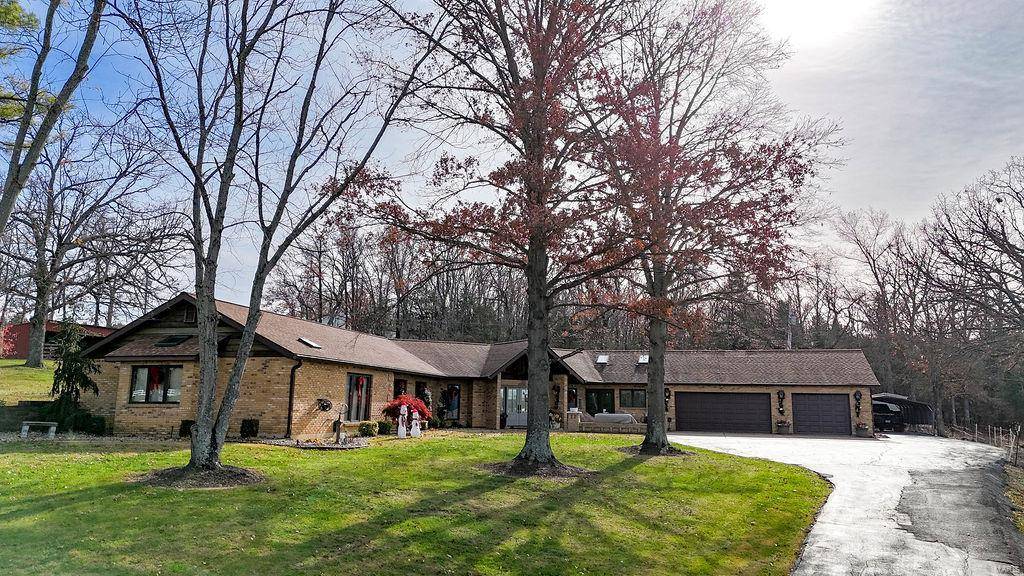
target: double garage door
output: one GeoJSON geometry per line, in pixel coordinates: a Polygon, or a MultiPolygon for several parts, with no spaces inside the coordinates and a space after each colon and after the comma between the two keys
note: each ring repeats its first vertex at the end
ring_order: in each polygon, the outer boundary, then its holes
{"type": "MultiPolygon", "coordinates": [[[[676,429],[683,431],[755,432],[768,433],[772,431],[771,419],[773,415],[772,393],[677,392],[675,398],[676,429]]],[[[817,394],[795,393],[792,397],[794,433],[851,435],[849,400],[846,394],[817,394]]]]}

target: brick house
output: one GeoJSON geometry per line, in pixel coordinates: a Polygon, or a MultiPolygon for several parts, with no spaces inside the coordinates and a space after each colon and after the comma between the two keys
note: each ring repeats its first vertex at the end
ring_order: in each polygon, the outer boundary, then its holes
{"type": "MultiPolygon", "coordinates": [[[[28,322],[13,324],[8,326],[7,338],[12,342],[11,348],[6,355],[0,354],[0,358],[19,359],[27,358],[29,350],[29,337],[32,325],[28,322]]],[[[88,347],[114,332],[115,328],[84,324],[79,324],[83,331],[83,345],[88,347]]],[[[50,358],[54,356],[56,350],[53,342],[61,329],[61,323],[53,321],[45,321],[44,357],[50,358]]]]}
{"type": "MultiPolygon", "coordinates": [[[[526,426],[526,341],[493,344],[391,339],[265,312],[257,329],[256,339],[230,426],[231,436],[250,435],[304,439],[329,437],[340,411],[346,426],[380,418],[381,408],[399,393],[421,396],[429,389],[435,413],[443,398],[450,399],[445,419],[467,427],[492,429],[526,426]]],[[[871,429],[870,392],[878,384],[861,350],[797,350],[789,351],[669,351],[665,357],[669,430],[779,432],[779,421],[791,422],[794,433],[853,434],[859,425],[871,429]]],[[[106,416],[115,434],[179,435],[194,418],[198,369],[194,298],[183,293],[92,346],[87,353],[100,361],[99,394],[82,400],[94,414],[106,416]]],[[[570,430],[600,430],[593,416],[602,413],[632,414],[640,423],[645,416],[646,357],[642,351],[604,351],[551,349],[551,411],[554,422],[570,430]]],[[[226,379],[248,308],[218,300],[220,364],[219,376],[226,379]]]]}

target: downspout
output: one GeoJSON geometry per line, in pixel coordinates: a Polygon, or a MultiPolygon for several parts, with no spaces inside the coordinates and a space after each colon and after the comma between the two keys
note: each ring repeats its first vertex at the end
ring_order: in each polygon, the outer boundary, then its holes
{"type": "Polygon", "coordinates": [[[286,430],[285,438],[291,438],[292,433],[293,415],[294,396],[295,388],[295,382],[297,370],[302,367],[302,359],[298,358],[296,362],[291,369],[290,374],[288,408],[286,430]]]}

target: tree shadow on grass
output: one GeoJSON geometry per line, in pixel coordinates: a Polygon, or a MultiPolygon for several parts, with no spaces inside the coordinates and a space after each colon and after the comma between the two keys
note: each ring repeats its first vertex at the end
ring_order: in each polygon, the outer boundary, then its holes
{"type": "Polygon", "coordinates": [[[565,548],[566,538],[585,538],[594,542],[595,555],[614,556],[615,562],[631,566],[640,559],[589,518],[574,514],[567,504],[599,506],[612,512],[599,489],[623,481],[623,476],[642,462],[635,459],[623,459],[617,463],[574,481],[523,479],[486,474],[464,487],[450,491],[422,490],[415,501],[389,507],[343,528],[326,532],[293,546],[279,548],[263,560],[272,565],[287,565],[302,573],[372,574],[395,573],[427,574],[440,573],[477,573],[483,567],[510,574],[561,574],[578,570],[586,560],[578,552],[565,548]],[[530,490],[526,498],[513,497],[507,502],[504,493],[522,482],[547,484],[530,490]]]}
{"type": "MultiPolygon", "coordinates": [[[[386,464],[389,460],[350,461],[324,455],[294,461],[280,460],[267,485],[221,491],[178,491],[113,482],[74,490],[24,497],[0,496],[0,541],[18,543],[0,556],[18,561],[11,573],[61,572],[74,566],[110,574],[149,574],[162,565],[183,573],[262,574],[461,574],[487,572],[520,575],[629,573],[652,568],[652,535],[660,541],[693,537],[693,518],[682,507],[666,522],[645,498],[623,493],[622,487],[651,481],[634,471],[649,459],[619,456],[589,476],[573,480],[519,479],[492,475],[459,462],[410,451],[403,454],[413,466],[432,469],[410,476],[386,464]],[[74,552],[74,563],[55,557],[48,547],[56,541],[74,552]]],[[[681,561],[704,562],[706,555],[692,552],[681,561]]],[[[740,492],[750,488],[745,482],[725,489],[740,492]]],[[[714,540],[708,546],[720,548],[728,543],[714,540]]]]}
{"type": "Polygon", "coordinates": [[[119,439],[115,437],[101,437],[94,439],[72,440],[65,439],[47,440],[19,440],[0,443],[0,458],[4,454],[91,454],[136,453],[140,454],[152,452],[168,452],[188,450],[189,446],[187,442],[167,440],[157,440],[119,439]]]}

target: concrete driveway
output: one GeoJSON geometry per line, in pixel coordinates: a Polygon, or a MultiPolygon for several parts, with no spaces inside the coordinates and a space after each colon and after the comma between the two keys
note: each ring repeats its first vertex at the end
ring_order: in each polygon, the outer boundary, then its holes
{"type": "Polygon", "coordinates": [[[842,575],[944,576],[985,575],[1023,575],[1024,540],[1009,519],[1010,505],[1003,493],[1002,451],[984,445],[924,436],[898,435],[876,440],[871,439],[688,433],[669,435],[673,442],[744,456],[757,457],[803,466],[827,476],[836,486],[811,531],[793,574],[811,576],[842,575]]]}

